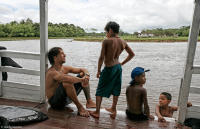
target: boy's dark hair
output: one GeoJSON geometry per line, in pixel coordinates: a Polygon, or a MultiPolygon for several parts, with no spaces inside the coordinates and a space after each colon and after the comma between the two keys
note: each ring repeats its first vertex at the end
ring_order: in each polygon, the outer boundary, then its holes
{"type": "Polygon", "coordinates": [[[52,65],[56,62],[54,62],[54,57],[58,55],[61,49],[62,51],[62,48],[58,47],[54,47],[50,49],[48,53],[48,58],[51,65],[52,65]]]}
{"type": "Polygon", "coordinates": [[[161,94],[166,96],[167,100],[171,100],[172,98],[171,94],[167,92],[162,92],[161,94]]]}
{"type": "Polygon", "coordinates": [[[111,21],[107,23],[104,29],[106,32],[109,32],[109,29],[113,29],[111,30],[115,33],[119,33],[119,29],[120,27],[118,23],[111,21]]]}

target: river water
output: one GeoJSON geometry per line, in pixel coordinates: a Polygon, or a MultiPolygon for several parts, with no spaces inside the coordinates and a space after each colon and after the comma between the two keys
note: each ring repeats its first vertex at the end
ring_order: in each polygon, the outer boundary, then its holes
{"type": "MultiPolygon", "coordinates": [[[[117,106],[118,110],[126,110],[126,100],[125,91],[126,87],[131,79],[130,75],[133,68],[139,66],[152,70],[146,74],[147,81],[144,86],[147,90],[149,106],[150,106],[151,113],[155,113],[155,106],[158,102],[159,94],[162,92],[170,92],[172,95],[172,100],[171,105],[177,105],[180,83],[181,78],[183,77],[185,60],[187,48],[187,42],[169,43],[153,43],[133,42],[135,43],[128,42],[129,45],[133,50],[136,56],[129,62],[123,66],[122,85],[122,89],[117,106]]],[[[68,65],[76,67],[83,67],[88,69],[91,75],[90,85],[91,89],[91,95],[94,101],[95,99],[95,94],[98,82],[98,80],[96,77],[98,58],[100,53],[101,47],[101,42],[92,42],[74,41],[70,42],[65,39],[48,39],[49,45],[48,43],[49,48],[56,46],[62,47],[66,55],[66,61],[65,65],[68,65]]],[[[12,50],[29,52],[33,52],[40,53],[40,44],[39,40],[23,40],[21,41],[0,41],[0,46],[5,46],[8,50],[12,50]]],[[[34,84],[39,85],[39,77],[35,76],[23,75],[9,73],[9,81],[13,81],[17,82],[34,84]]],[[[25,60],[19,59],[15,59],[16,63],[17,62],[25,68],[34,69],[39,70],[39,61],[25,60]]],[[[200,62],[200,46],[198,43],[194,64],[199,66],[200,62]]],[[[199,100],[200,96],[198,95],[190,95],[189,100],[194,104],[200,104],[199,100]]],[[[192,85],[198,87],[200,83],[200,75],[193,75],[192,85]]],[[[112,97],[108,99],[106,98],[103,99],[102,106],[105,107],[111,106],[112,102],[112,97]]],[[[78,97],[81,102],[85,104],[86,101],[83,93],[78,97]]],[[[128,55],[124,51],[120,57],[120,62],[128,55]]]]}

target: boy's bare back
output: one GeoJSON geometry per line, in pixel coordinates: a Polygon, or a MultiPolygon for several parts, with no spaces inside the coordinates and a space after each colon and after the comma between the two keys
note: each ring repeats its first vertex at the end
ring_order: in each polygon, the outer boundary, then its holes
{"type": "Polygon", "coordinates": [[[119,64],[119,61],[118,60],[120,55],[125,48],[128,47],[126,42],[118,37],[111,37],[113,38],[109,38],[103,41],[102,50],[103,52],[101,53],[106,55],[103,55],[105,58],[104,62],[105,66],[110,67],[110,66],[114,66],[115,64],[119,64]]]}
{"type": "MultiPolygon", "coordinates": [[[[144,107],[146,107],[146,103],[148,106],[147,101],[147,96],[146,89],[138,85],[139,86],[129,86],[126,91],[126,95],[128,107],[128,110],[132,113],[136,114],[140,114],[144,113],[143,110],[142,106],[144,103],[144,107]]],[[[147,109],[143,109],[145,110],[147,109]]]]}

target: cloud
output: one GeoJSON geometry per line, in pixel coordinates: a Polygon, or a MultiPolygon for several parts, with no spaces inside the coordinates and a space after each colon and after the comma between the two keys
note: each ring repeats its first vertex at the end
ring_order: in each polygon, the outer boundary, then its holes
{"type": "MultiPolygon", "coordinates": [[[[190,25],[192,18],[193,9],[194,3],[190,0],[184,0],[184,2],[181,0],[145,0],[83,0],[48,0],[48,21],[55,23],[67,23],[76,25],[81,27],[85,29],[88,28],[95,28],[99,31],[103,31],[105,24],[110,20],[118,22],[120,25],[122,30],[126,32],[131,32],[139,31],[143,29],[154,28],[169,28],[180,27],[184,25],[190,25]]],[[[33,21],[38,22],[39,20],[39,1],[33,0],[15,0],[17,1],[9,0],[0,0],[0,22],[5,23],[14,20],[18,21],[30,17],[33,21]]]]}

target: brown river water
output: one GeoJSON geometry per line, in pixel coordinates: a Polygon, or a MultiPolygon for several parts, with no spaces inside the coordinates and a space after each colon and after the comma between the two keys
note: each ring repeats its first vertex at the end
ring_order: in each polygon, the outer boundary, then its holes
{"type": "MultiPolygon", "coordinates": [[[[125,93],[126,87],[131,79],[130,75],[133,68],[138,66],[146,68],[152,70],[146,74],[147,81],[144,86],[147,90],[149,106],[152,114],[154,114],[155,110],[155,106],[158,102],[159,94],[162,92],[170,92],[172,95],[172,100],[171,105],[177,105],[178,97],[179,93],[180,81],[183,76],[187,47],[187,42],[163,43],[165,42],[157,43],[152,42],[150,43],[137,42],[131,43],[130,41],[129,45],[133,50],[136,56],[129,62],[122,67],[123,71],[122,80],[122,87],[121,94],[118,101],[117,110],[126,110],[126,98],[125,93]]],[[[99,56],[101,48],[101,42],[89,42],[75,41],[69,42],[65,39],[49,39],[49,48],[56,46],[62,47],[66,55],[66,61],[65,65],[68,65],[76,67],[83,67],[88,69],[91,75],[90,81],[91,93],[92,98],[95,100],[95,94],[98,82],[98,79],[96,78],[97,66],[99,56]]],[[[23,40],[21,41],[0,41],[0,46],[5,46],[8,50],[12,50],[30,52],[34,52],[39,53],[40,47],[39,40],[23,40]]],[[[35,76],[23,75],[9,73],[9,81],[33,84],[39,85],[39,77],[35,76]]],[[[26,60],[20,59],[15,59],[16,63],[17,62],[25,68],[34,69],[39,70],[39,61],[26,60]]],[[[191,94],[189,98],[189,101],[196,105],[200,105],[199,101],[200,95],[195,95],[191,94]]],[[[200,46],[198,43],[194,64],[199,66],[200,62],[200,46]]],[[[200,87],[200,75],[193,75],[192,84],[194,86],[200,87]]],[[[111,106],[112,102],[112,95],[109,99],[103,98],[102,106],[105,107],[111,106]]],[[[81,93],[78,98],[84,105],[86,101],[83,93],[81,93]]],[[[124,51],[120,57],[120,62],[128,55],[124,51]]]]}

